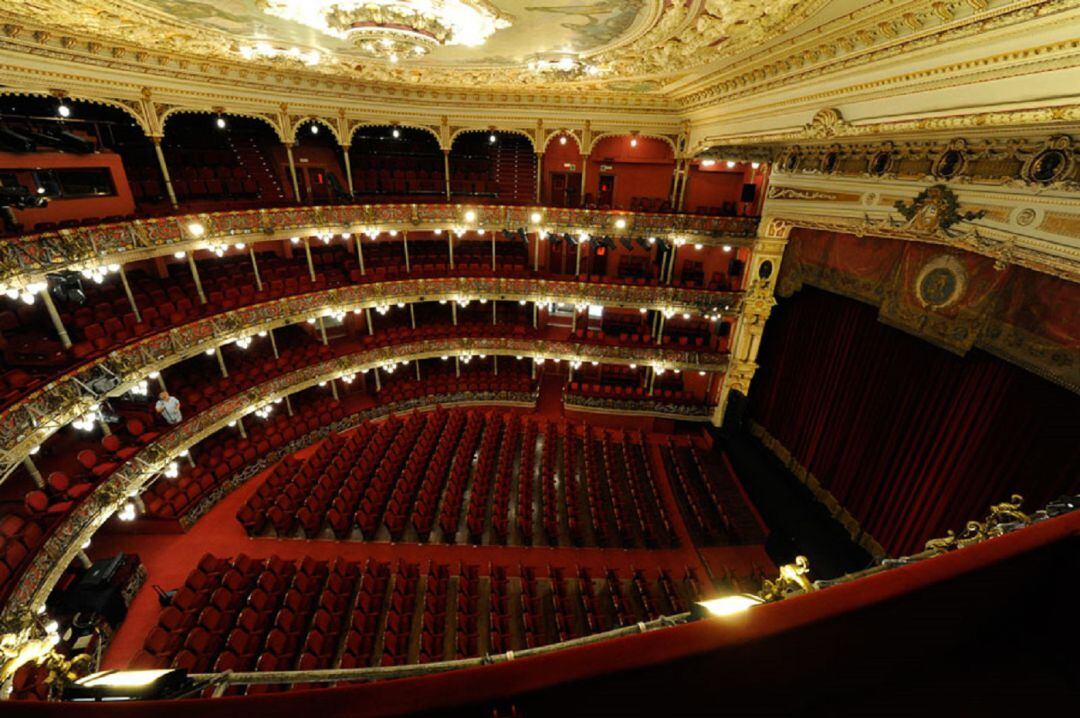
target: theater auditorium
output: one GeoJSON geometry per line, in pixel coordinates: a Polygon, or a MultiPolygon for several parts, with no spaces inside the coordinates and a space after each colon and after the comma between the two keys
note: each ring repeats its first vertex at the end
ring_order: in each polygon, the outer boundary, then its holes
{"type": "Polygon", "coordinates": [[[1080,3],[1065,0],[8,0],[0,8],[0,715],[16,718],[469,716],[1040,715],[1074,707],[1080,678],[1076,602],[1080,543],[1080,3]]]}

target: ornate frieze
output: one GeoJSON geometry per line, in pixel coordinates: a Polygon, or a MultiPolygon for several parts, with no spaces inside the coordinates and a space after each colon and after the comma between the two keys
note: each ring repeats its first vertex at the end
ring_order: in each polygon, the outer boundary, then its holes
{"type": "Polygon", "coordinates": [[[526,228],[529,232],[569,233],[586,232],[593,236],[680,237],[692,243],[709,245],[749,243],[757,229],[757,218],[636,213],[581,209],[509,206],[437,204],[386,204],[382,205],[339,205],[252,210],[186,215],[101,225],[18,237],[0,241],[0,283],[20,286],[40,279],[45,273],[118,263],[221,245],[285,239],[296,236],[384,231],[479,229],[493,230],[526,228]],[[531,221],[534,214],[540,214],[540,223],[531,221]],[[476,214],[472,220],[466,218],[467,211],[476,214]],[[626,226],[615,227],[620,219],[626,226]]]}

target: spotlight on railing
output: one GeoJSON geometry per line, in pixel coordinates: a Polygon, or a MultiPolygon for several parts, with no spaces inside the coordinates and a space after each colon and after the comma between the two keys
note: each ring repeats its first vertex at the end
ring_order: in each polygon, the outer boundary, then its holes
{"type": "Polygon", "coordinates": [[[744,612],[757,605],[764,603],[764,599],[752,594],[735,594],[714,599],[692,603],[691,614],[693,618],[698,619],[717,617],[730,617],[744,612]]]}
{"type": "Polygon", "coordinates": [[[188,676],[186,670],[172,669],[156,669],[151,670],[116,671],[112,670],[95,673],[78,679],[64,690],[64,699],[77,702],[149,700],[181,697],[192,690],[196,684],[188,676]]]}

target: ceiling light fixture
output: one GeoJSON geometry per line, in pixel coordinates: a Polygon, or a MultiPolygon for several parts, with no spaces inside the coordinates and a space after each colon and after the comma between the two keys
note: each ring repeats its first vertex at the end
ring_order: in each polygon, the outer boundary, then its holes
{"type": "Polygon", "coordinates": [[[489,3],[478,0],[262,0],[260,5],[263,12],[269,15],[305,25],[318,31],[352,43],[358,52],[366,56],[395,63],[403,58],[422,57],[439,46],[459,45],[474,47],[481,45],[497,30],[510,27],[510,20],[489,3]]]}

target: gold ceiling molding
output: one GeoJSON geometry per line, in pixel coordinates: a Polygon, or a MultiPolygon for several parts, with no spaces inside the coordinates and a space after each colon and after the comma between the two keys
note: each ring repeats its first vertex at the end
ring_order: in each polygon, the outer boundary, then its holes
{"type": "Polygon", "coordinates": [[[721,99],[727,101],[801,83],[830,74],[854,69],[928,48],[938,49],[942,44],[966,40],[976,43],[984,33],[1060,14],[1055,22],[1075,22],[1063,14],[1080,6],[1079,0],[917,0],[900,6],[880,2],[833,21],[819,32],[809,33],[779,47],[767,47],[757,57],[744,58],[735,66],[698,80],[693,86],[672,95],[683,112],[691,111],[712,105],[721,99]]]}
{"type": "Polygon", "coordinates": [[[448,65],[432,61],[397,64],[367,61],[335,51],[322,52],[320,61],[312,66],[283,52],[273,57],[243,57],[237,44],[254,42],[242,32],[232,33],[125,0],[9,0],[5,7],[4,35],[50,48],[73,59],[90,55],[111,66],[143,72],[178,71],[246,82],[266,82],[269,77],[276,84],[311,87],[371,83],[432,89],[494,87],[520,92],[522,88],[549,93],[607,94],[611,97],[655,95],[668,77],[687,72],[719,57],[731,57],[775,34],[785,33],[821,9],[827,0],[700,0],[672,3],[648,0],[642,12],[646,20],[634,24],[627,33],[578,56],[598,71],[582,75],[536,72],[522,62],[506,66],[475,64],[448,65]],[[610,91],[608,87],[620,87],[641,84],[634,92],[610,91]]]}
{"type": "Polygon", "coordinates": [[[691,150],[692,155],[706,154],[724,157],[724,152],[743,153],[753,152],[764,153],[777,160],[784,153],[786,145],[797,143],[815,145],[831,140],[870,140],[887,138],[906,139],[930,136],[940,138],[948,133],[963,132],[973,138],[1000,137],[1005,129],[1011,134],[1036,132],[1045,128],[1045,132],[1080,130],[1080,104],[1063,104],[1032,108],[991,111],[865,123],[838,122],[831,134],[822,134],[811,122],[797,129],[772,131],[766,133],[705,137],[698,140],[691,150]]]}

